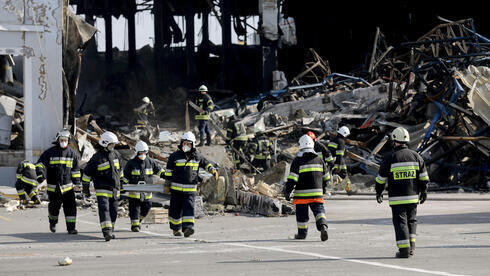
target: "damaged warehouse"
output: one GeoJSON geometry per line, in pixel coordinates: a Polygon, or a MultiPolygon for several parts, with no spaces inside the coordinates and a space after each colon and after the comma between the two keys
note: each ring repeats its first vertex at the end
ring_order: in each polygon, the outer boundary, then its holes
{"type": "MultiPolygon", "coordinates": [[[[114,225],[130,225],[129,231],[158,236],[168,235],[151,231],[165,223],[171,228],[171,238],[194,235],[194,225],[228,217],[266,218],[272,221],[297,215],[297,205],[289,196],[302,189],[288,190],[301,172],[322,172],[323,187],[303,187],[309,204],[327,200],[357,200],[378,197],[379,172],[386,157],[395,150],[394,129],[405,129],[409,134],[405,145],[422,157],[424,166],[416,173],[426,175],[428,196],[445,194],[486,195],[490,189],[490,64],[490,40],[481,15],[453,20],[430,13],[431,19],[425,19],[408,3],[409,24],[388,17],[408,32],[403,34],[379,18],[357,28],[353,22],[331,31],[332,45],[312,31],[313,23],[294,0],[219,1],[175,0],[146,1],[40,0],[20,1],[18,5],[0,0],[0,13],[9,15],[0,21],[0,38],[16,35],[16,45],[0,42],[0,171],[1,177],[0,202],[7,212],[23,214],[45,208],[48,212],[51,232],[55,233],[59,215],[52,210],[52,189],[73,189],[75,208],[91,219],[98,215],[105,241],[126,235],[114,225]],[[143,14],[151,20],[153,31],[152,44],[136,46],[137,28],[143,14]],[[69,180],[53,183],[46,168],[53,164],[64,164],[69,180]],[[58,147],[72,151],[76,157],[58,156],[43,162],[46,152],[58,147]],[[118,28],[115,22],[124,22],[123,50],[117,48],[118,28]],[[318,159],[301,160],[301,170],[295,165],[305,152],[314,152],[318,159]],[[24,178],[36,188],[31,191],[17,186],[24,178]],[[116,185],[100,188],[107,174],[116,185]],[[21,173],[26,167],[35,168],[31,178],[21,173]],[[135,166],[136,162],[152,164],[152,168],[135,166]],[[123,172],[130,162],[134,167],[123,172]]],[[[328,210],[312,209],[322,241],[326,241],[328,210]]],[[[64,209],[69,234],[79,234],[73,227],[77,213],[64,209]]],[[[324,20],[331,23],[347,12],[340,12],[324,20]]],[[[309,223],[297,220],[298,230],[309,223]]]]}

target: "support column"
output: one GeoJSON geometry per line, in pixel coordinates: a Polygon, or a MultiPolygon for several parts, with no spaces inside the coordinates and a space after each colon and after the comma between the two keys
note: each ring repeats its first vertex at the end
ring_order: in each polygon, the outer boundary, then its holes
{"type": "Polygon", "coordinates": [[[136,5],[135,0],[131,0],[130,3],[129,11],[127,15],[128,27],[128,46],[129,44],[128,55],[129,63],[130,67],[134,66],[136,62],[136,46],[135,21],[136,5]]]}
{"type": "Polygon", "coordinates": [[[108,14],[104,16],[105,26],[105,47],[106,45],[105,59],[107,64],[112,64],[113,60],[112,31],[112,15],[108,14]]]}
{"type": "Polygon", "coordinates": [[[228,89],[230,88],[230,84],[231,68],[230,64],[231,60],[231,0],[222,0],[222,8],[221,6],[222,12],[222,54],[221,58],[222,72],[223,76],[222,81],[221,88],[228,89]]]}
{"type": "Polygon", "coordinates": [[[163,85],[163,81],[162,77],[163,73],[162,67],[163,45],[163,17],[162,0],[154,0],[153,14],[154,16],[154,59],[155,77],[155,81],[158,92],[163,85]]]}
{"type": "Polygon", "coordinates": [[[185,16],[186,28],[186,38],[185,36],[186,44],[186,69],[187,85],[194,85],[196,72],[194,59],[195,53],[194,54],[195,48],[195,42],[194,35],[195,37],[194,26],[194,1],[187,1],[187,7],[185,16]]]}

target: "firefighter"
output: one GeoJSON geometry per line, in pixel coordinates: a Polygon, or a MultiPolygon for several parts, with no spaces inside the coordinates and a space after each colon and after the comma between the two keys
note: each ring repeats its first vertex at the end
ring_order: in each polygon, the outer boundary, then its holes
{"type": "Polygon", "coordinates": [[[83,182],[83,193],[85,197],[90,197],[90,191],[89,187],[92,180],[96,193],[100,223],[103,235],[106,241],[116,238],[113,233],[115,224],[117,217],[118,199],[120,195],[120,182],[124,175],[121,166],[121,158],[118,152],[114,149],[115,145],[119,143],[117,136],[113,132],[105,131],[100,137],[99,144],[96,152],[89,161],[85,167],[82,180],[83,182]]]}
{"type": "Polygon", "coordinates": [[[17,168],[16,173],[17,180],[15,185],[21,204],[27,205],[29,201],[28,197],[36,204],[40,204],[40,200],[37,195],[37,185],[38,185],[35,165],[26,160],[24,160],[19,164],[17,168]]]}
{"type": "Polygon", "coordinates": [[[208,160],[207,160],[196,150],[195,145],[196,140],[193,132],[187,132],[182,135],[178,150],[173,153],[169,156],[165,173],[167,181],[166,185],[170,185],[171,200],[170,198],[169,219],[170,228],[175,236],[182,236],[181,228],[185,237],[191,236],[194,232],[194,203],[199,179],[198,172],[200,167],[213,174],[217,181],[218,175],[217,171],[208,160]]]}
{"type": "Polygon", "coordinates": [[[141,103],[137,108],[133,109],[137,116],[137,127],[146,127],[148,124],[149,114],[154,114],[155,110],[153,103],[150,101],[149,97],[144,97],[141,103]]]}
{"type": "MultiPolygon", "coordinates": [[[[246,134],[246,129],[243,123],[239,121],[235,114],[229,118],[227,125],[226,143],[237,150],[243,154],[245,152],[248,140],[248,136],[246,134]]],[[[233,155],[234,159],[234,164],[236,169],[239,169],[241,165],[244,161],[240,154],[234,151],[233,155]]]]}
{"type": "MultiPolygon", "coordinates": [[[[271,168],[271,154],[273,151],[272,144],[265,134],[260,134],[259,136],[254,138],[248,145],[248,150],[249,154],[254,155],[254,158],[251,164],[262,171],[267,170],[271,168]]],[[[254,173],[255,175],[255,170],[254,173]]]]}
{"type": "Polygon", "coordinates": [[[317,152],[322,160],[327,164],[329,168],[333,168],[334,164],[334,159],[331,154],[330,151],[322,142],[318,141],[316,136],[314,132],[310,131],[309,130],[306,134],[312,138],[315,144],[314,147],[315,152],[317,152]]]}
{"type": "Polygon", "coordinates": [[[393,151],[385,155],[381,164],[378,175],[376,178],[376,198],[378,203],[382,203],[383,199],[382,193],[387,185],[389,204],[392,210],[392,218],[395,231],[397,246],[399,250],[396,254],[396,258],[408,258],[414,254],[416,237],[416,223],[417,203],[423,204],[427,197],[427,187],[429,178],[423,158],[417,153],[406,146],[409,141],[409,133],[404,127],[397,127],[391,134],[391,140],[393,144],[393,151]]]}
{"type": "Polygon", "coordinates": [[[299,152],[296,158],[292,162],[290,171],[285,188],[284,193],[286,200],[290,201],[290,195],[294,188],[294,198],[293,203],[296,207],[296,216],[298,232],[294,237],[296,239],[305,239],[308,231],[309,211],[310,207],[315,217],[317,230],[321,233],[321,241],[325,241],[328,239],[326,215],[323,204],[324,202],[323,196],[325,193],[328,180],[330,175],[323,161],[314,150],[314,141],[309,135],[303,135],[299,140],[299,152]]]}
{"type": "MultiPolygon", "coordinates": [[[[142,141],[138,141],[135,146],[136,156],[132,159],[128,161],[124,169],[124,175],[123,182],[127,184],[153,184],[152,176],[156,175],[164,179],[164,169],[148,156],[149,148],[147,144],[142,141]]],[[[128,196],[129,198],[129,214],[131,222],[131,230],[134,232],[140,232],[140,223],[150,211],[152,203],[151,204],[152,193],[136,192],[129,192],[128,196]]]]}
{"type": "Polygon", "coordinates": [[[63,129],[57,133],[54,146],[42,153],[36,165],[37,182],[42,183],[45,179],[47,182],[47,191],[49,199],[48,212],[50,232],[56,232],[56,226],[60,209],[63,206],[67,230],[69,234],[77,234],[76,225],[76,218],[77,212],[73,185],[80,185],[80,180],[79,159],[75,152],[68,146],[70,135],[69,130],[63,129]]]}
{"type": "Polygon", "coordinates": [[[333,174],[337,174],[343,179],[347,177],[347,168],[344,157],[345,151],[345,138],[350,135],[350,131],[348,127],[343,126],[338,129],[336,137],[331,140],[328,144],[328,148],[330,149],[331,154],[334,158],[334,165],[332,171],[333,174]]]}
{"type": "Polygon", "coordinates": [[[200,142],[198,146],[204,146],[204,136],[206,132],[206,140],[207,138],[206,144],[207,146],[211,145],[211,133],[208,120],[209,121],[210,117],[209,113],[214,109],[214,104],[212,98],[207,94],[208,88],[204,85],[199,86],[199,94],[196,100],[196,103],[204,112],[195,115],[195,119],[199,121],[198,127],[200,135],[200,142]]]}

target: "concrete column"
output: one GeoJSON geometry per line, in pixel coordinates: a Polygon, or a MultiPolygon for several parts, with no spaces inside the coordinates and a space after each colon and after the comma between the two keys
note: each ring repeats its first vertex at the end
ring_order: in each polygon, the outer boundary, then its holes
{"type": "Polygon", "coordinates": [[[113,62],[113,58],[112,33],[112,15],[108,14],[104,16],[105,26],[105,45],[106,50],[105,55],[106,63],[110,64],[113,62]]]}

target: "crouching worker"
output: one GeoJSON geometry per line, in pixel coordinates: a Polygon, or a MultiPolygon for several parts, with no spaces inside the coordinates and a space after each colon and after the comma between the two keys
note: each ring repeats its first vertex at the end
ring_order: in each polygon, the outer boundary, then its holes
{"type": "Polygon", "coordinates": [[[303,135],[299,141],[299,147],[300,151],[297,156],[292,162],[290,171],[285,188],[284,193],[286,200],[290,201],[290,195],[294,188],[294,198],[293,203],[296,207],[296,216],[298,232],[294,237],[296,239],[305,239],[308,231],[309,211],[310,207],[315,217],[317,230],[321,232],[321,240],[325,242],[328,238],[326,217],[323,204],[324,202],[323,196],[326,188],[327,182],[330,178],[330,175],[323,160],[314,150],[314,141],[309,135],[303,135]]]}
{"type": "Polygon", "coordinates": [[[82,177],[83,185],[83,195],[90,198],[90,192],[89,187],[92,180],[96,193],[100,223],[103,235],[107,242],[115,238],[113,231],[117,217],[118,201],[120,194],[120,183],[123,173],[121,166],[121,158],[118,152],[114,150],[115,145],[119,143],[117,136],[113,133],[107,131],[102,134],[99,141],[99,145],[96,152],[89,161],[86,166],[82,177]]]}
{"type": "MultiPolygon", "coordinates": [[[[149,147],[144,141],[138,141],[135,147],[136,155],[133,159],[129,160],[125,166],[123,182],[126,184],[138,184],[142,183],[147,184],[153,184],[152,176],[156,175],[164,179],[164,170],[152,159],[148,157],[149,147]]],[[[131,230],[134,232],[140,232],[140,222],[146,217],[150,210],[152,204],[151,200],[152,196],[151,192],[147,193],[141,192],[129,192],[128,196],[129,198],[129,214],[131,222],[131,230]]]]}
{"type": "Polygon", "coordinates": [[[35,165],[25,160],[19,164],[17,168],[16,173],[17,180],[15,185],[20,201],[21,205],[27,205],[29,201],[28,197],[36,204],[40,204],[40,201],[37,195],[37,187],[38,183],[36,179],[37,178],[35,165]]]}
{"type": "Polygon", "coordinates": [[[218,175],[217,171],[208,160],[207,160],[196,150],[195,145],[196,140],[193,132],[187,132],[182,135],[178,150],[173,153],[169,156],[165,173],[170,189],[171,195],[169,213],[169,221],[170,227],[173,231],[174,236],[182,236],[182,230],[185,237],[191,236],[194,232],[194,205],[196,192],[199,179],[198,174],[199,168],[202,168],[213,174],[217,181],[218,175]]]}

